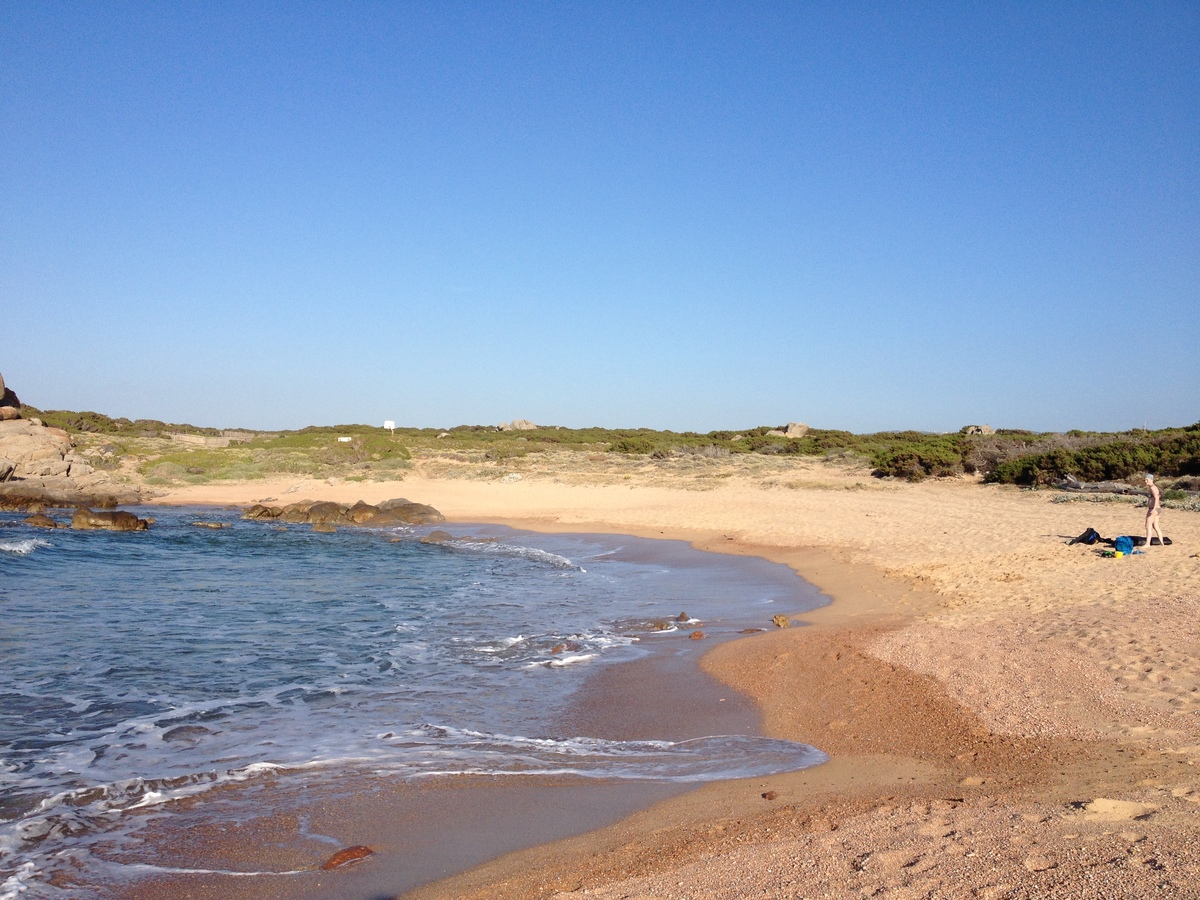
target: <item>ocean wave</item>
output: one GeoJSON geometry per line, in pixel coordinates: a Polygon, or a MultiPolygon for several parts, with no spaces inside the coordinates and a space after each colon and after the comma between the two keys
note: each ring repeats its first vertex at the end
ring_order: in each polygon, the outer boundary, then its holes
{"type": "Polygon", "coordinates": [[[587,572],[582,567],[563,556],[537,548],[504,544],[491,541],[479,541],[466,538],[445,541],[442,545],[455,550],[469,552],[474,554],[518,558],[560,569],[576,570],[580,572],[587,572]]]}
{"type": "Polygon", "coordinates": [[[29,815],[0,827],[0,868],[19,855],[23,859],[0,886],[0,900],[12,900],[43,884],[46,873],[63,863],[65,846],[75,847],[65,856],[86,856],[90,836],[112,833],[118,817],[124,812],[155,807],[201,794],[216,788],[286,771],[290,768],[267,762],[259,762],[234,769],[194,773],[166,778],[133,778],[65,790],[43,799],[29,815]]]}
{"type": "Polygon", "coordinates": [[[509,735],[431,724],[426,724],[399,734],[389,733],[379,737],[402,752],[393,761],[406,775],[558,775],[692,783],[762,776],[811,767],[829,760],[824,753],[806,744],[754,735],[715,735],[680,741],[651,740],[623,741],[579,736],[568,738],[541,738],[509,735]],[[417,750],[422,754],[419,764],[414,765],[417,750]]]}
{"type": "Polygon", "coordinates": [[[33,538],[15,541],[0,541],[0,552],[4,552],[11,553],[15,555],[27,555],[33,553],[36,549],[49,547],[53,545],[48,541],[38,538],[33,538]]]}
{"type": "Polygon", "coordinates": [[[488,639],[460,636],[450,638],[446,643],[476,657],[484,664],[504,664],[527,668],[550,666],[559,667],[593,659],[613,648],[630,646],[638,641],[636,637],[603,630],[591,632],[577,632],[570,634],[548,633],[488,639]]]}

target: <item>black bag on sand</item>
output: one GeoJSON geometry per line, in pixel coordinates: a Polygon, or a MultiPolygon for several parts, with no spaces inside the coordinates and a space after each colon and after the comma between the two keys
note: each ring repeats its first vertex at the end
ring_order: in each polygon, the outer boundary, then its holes
{"type": "Polygon", "coordinates": [[[1090,545],[1103,540],[1097,531],[1093,528],[1089,527],[1080,535],[1070,540],[1068,546],[1079,543],[1083,543],[1090,545]]]}
{"type": "MultiPolygon", "coordinates": [[[[1145,546],[1145,538],[1140,536],[1133,536],[1132,539],[1133,545],[1136,547],[1145,546]]],[[[1172,544],[1172,540],[1168,537],[1163,537],[1161,545],[1168,546],[1172,544]]],[[[1152,537],[1152,544],[1154,539],[1152,537]]]]}

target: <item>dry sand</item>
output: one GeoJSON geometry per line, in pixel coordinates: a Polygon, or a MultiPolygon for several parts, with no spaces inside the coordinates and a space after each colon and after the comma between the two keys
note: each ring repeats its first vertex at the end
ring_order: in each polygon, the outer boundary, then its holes
{"type": "Polygon", "coordinates": [[[1090,525],[1104,534],[1140,533],[1144,512],[1126,503],[1053,502],[1058,495],[953,480],[912,485],[874,480],[863,473],[800,460],[782,478],[766,481],[732,466],[703,481],[631,475],[605,479],[542,471],[509,481],[411,475],[402,482],[350,484],[285,480],[170,490],[158,502],[240,504],[315,499],[376,502],[396,495],[431,504],[453,521],[499,522],[537,530],[624,533],[689,540],[705,550],[759,555],[788,564],[835,599],[832,605],[806,617],[813,627],[780,630],[719,646],[705,658],[705,669],[756,699],[769,734],[820,746],[833,760],[816,769],[764,779],[709,785],[586,835],[514,853],[417,892],[416,897],[596,898],[1200,896],[1200,513],[1166,510],[1162,524],[1176,544],[1124,559],[1104,559],[1097,548],[1065,543],[1090,525]]]}

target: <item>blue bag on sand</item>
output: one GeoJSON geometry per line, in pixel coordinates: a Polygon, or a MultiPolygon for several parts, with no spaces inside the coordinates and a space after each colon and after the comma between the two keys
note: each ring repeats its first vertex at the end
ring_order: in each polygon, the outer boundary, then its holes
{"type": "Polygon", "coordinates": [[[1118,536],[1114,542],[1114,550],[1128,555],[1132,553],[1133,549],[1133,544],[1132,539],[1128,536],[1118,536]]]}

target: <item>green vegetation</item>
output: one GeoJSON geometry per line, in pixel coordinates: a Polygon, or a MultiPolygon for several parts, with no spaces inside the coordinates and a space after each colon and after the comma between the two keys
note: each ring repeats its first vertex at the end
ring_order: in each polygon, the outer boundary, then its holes
{"type": "Polygon", "coordinates": [[[1149,472],[1168,477],[1200,475],[1200,422],[1186,428],[1155,431],[1133,431],[1115,435],[1094,435],[1092,444],[1080,447],[1064,446],[1025,455],[998,463],[987,475],[987,481],[1031,485],[1052,484],[1070,474],[1083,481],[1105,481],[1135,478],[1142,473],[1149,472]]]}
{"type": "Polygon", "coordinates": [[[693,458],[717,459],[744,454],[811,457],[871,467],[874,475],[914,480],[979,473],[989,482],[1028,485],[1052,484],[1070,474],[1084,481],[1131,479],[1148,470],[1178,481],[1163,488],[1186,492],[1200,489],[1200,472],[1200,425],[1156,431],[1039,433],[1002,429],[990,435],[904,431],[859,435],[839,430],[811,429],[798,440],[782,436],[780,426],[759,426],[739,431],[684,432],[632,429],[542,427],[524,431],[500,431],[493,426],[463,425],[447,429],[397,428],[394,433],[366,425],[316,426],[280,433],[243,432],[226,447],[212,445],[225,433],[215,429],[142,420],[116,419],[95,412],[41,411],[27,406],[24,411],[106,450],[98,465],[115,465],[120,458],[136,457],[140,474],[155,483],[258,478],[278,473],[318,477],[395,478],[411,465],[413,455],[462,463],[512,462],[546,451],[577,451],[601,461],[607,453],[656,461],[693,458]]]}
{"type": "Polygon", "coordinates": [[[22,414],[26,417],[38,417],[49,426],[60,428],[69,432],[111,435],[131,435],[148,437],[171,433],[182,433],[202,435],[217,435],[221,433],[218,429],[197,427],[187,424],[174,424],[145,419],[131,420],[124,418],[112,418],[103,414],[89,411],[79,412],[60,410],[41,410],[23,403],[22,414]]]}

